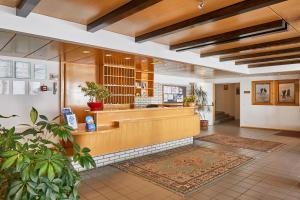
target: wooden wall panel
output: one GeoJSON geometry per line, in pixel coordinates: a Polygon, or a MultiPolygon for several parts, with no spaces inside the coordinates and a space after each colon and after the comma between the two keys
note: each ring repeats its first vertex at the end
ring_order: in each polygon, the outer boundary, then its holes
{"type": "Polygon", "coordinates": [[[94,65],[84,65],[68,63],[64,63],[63,65],[64,69],[64,95],[62,96],[64,99],[64,107],[71,107],[73,111],[76,115],[79,123],[84,123],[85,111],[88,109],[87,104],[87,100],[88,100],[82,93],[79,87],[78,86],[85,83],[85,81],[93,81],[98,82],[99,75],[98,74],[98,66],[94,65]]]}

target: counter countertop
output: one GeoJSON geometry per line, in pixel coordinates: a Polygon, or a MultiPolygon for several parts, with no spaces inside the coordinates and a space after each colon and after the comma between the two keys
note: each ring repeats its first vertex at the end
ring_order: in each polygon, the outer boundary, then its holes
{"type": "Polygon", "coordinates": [[[162,110],[175,110],[190,109],[194,109],[197,107],[160,107],[156,108],[139,108],[127,109],[111,110],[95,111],[86,110],[88,111],[86,112],[95,113],[106,113],[110,112],[108,113],[117,112],[128,112],[145,111],[162,110]]]}

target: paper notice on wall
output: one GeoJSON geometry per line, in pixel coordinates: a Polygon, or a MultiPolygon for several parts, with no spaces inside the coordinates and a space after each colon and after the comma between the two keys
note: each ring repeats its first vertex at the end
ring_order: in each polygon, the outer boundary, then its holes
{"type": "Polygon", "coordinates": [[[29,94],[32,95],[38,95],[40,93],[40,89],[41,83],[39,82],[30,82],[29,85],[29,94]]]}
{"type": "Polygon", "coordinates": [[[9,80],[1,80],[0,83],[0,94],[3,95],[9,95],[9,82],[10,84],[9,80]]]}
{"type": "Polygon", "coordinates": [[[13,95],[25,95],[26,91],[26,82],[24,81],[13,81],[13,95]]]}

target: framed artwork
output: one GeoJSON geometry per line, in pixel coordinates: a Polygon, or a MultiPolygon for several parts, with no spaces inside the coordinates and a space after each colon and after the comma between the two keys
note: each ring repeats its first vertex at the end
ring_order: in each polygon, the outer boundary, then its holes
{"type": "Polygon", "coordinates": [[[31,63],[25,62],[16,61],[15,64],[15,78],[22,79],[30,79],[31,77],[31,63]]]}
{"type": "Polygon", "coordinates": [[[299,81],[298,79],[296,80],[279,80],[275,81],[275,103],[276,105],[295,106],[299,106],[299,81]]]}
{"type": "Polygon", "coordinates": [[[0,78],[12,78],[13,76],[13,70],[12,61],[6,60],[0,60],[0,78]]]}
{"type": "Polygon", "coordinates": [[[272,105],[273,103],[273,81],[253,81],[252,84],[252,104],[255,105],[272,105]]]}
{"type": "Polygon", "coordinates": [[[13,81],[13,95],[25,95],[26,93],[26,82],[24,81],[13,81]]]}
{"type": "Polygon", "coordinates": [[[42,64],[35,64],[34,67],[34,79],[37,80],[46,80],[47,78],[47,66],[42,64]]]}

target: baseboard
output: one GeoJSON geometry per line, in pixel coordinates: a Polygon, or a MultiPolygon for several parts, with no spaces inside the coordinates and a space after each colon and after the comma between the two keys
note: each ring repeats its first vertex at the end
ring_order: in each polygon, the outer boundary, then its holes
{"type": "Polygon", "coordinates": [[[300,131],[300,130],[291,129],[287,129],[275,128],[259,127],[255,126],[244,126],[240,125],[241,128],[245,128],[258,129],[268,130],[279,131],[300,131]]]}

